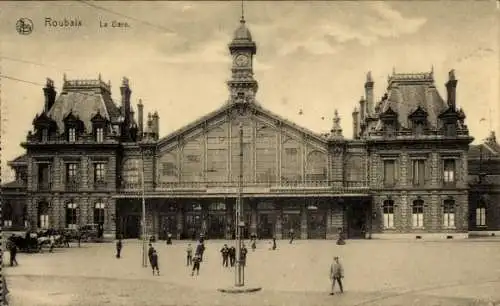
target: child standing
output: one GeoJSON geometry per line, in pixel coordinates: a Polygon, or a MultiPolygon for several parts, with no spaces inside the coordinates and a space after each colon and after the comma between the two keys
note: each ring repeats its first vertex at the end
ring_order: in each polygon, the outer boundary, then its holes
{"type": "Polygon", "coordinates": [[[200,265],[201,260],[201,256],[198,254],[196,254],[193,259],[193,265],[192,274],[190,275],[194,276],[194,275],[195,269],[198,276],[199,275],[200,265]]]}
{"type": "Polygon", "coordinates": [[[191,265],[193,260],[192,255],[193,249],[190,243],[189,243],[186,250],[187,258],[187,266],[190,266],[191,265]]]}
{"type": "Polygon", "coordinates": [[[159,275],[158,256],[158,255],[154,248],[150,258],[153,275],[155,274],[155,269],[157,272],[158,277],[159,275]]]}

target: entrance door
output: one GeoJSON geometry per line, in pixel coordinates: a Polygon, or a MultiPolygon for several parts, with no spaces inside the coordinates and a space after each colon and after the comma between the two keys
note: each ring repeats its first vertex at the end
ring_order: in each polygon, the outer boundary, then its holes
{"type": "Polygon", "coordinates": [[[320,210],[316,210],[318,211],[308,211],[308,238],[311,239],[325,239],[326,237],[326,211],[320,210]]]}
{"type": "Polygon", "coordinates": [[[283,237],[290,238],[290,230],[293,229],[295,239],[296,238],[300,238],[301,230],[301,221],[300,212],[293,213],[285,212],[283,214],[283,218],[282,233],[283,237]]]}
{"type": "Polygon", "coordinates": [[[176,237],[177,231],[177,222],[176,215],[170,214],[168,215],[161,215],[160,220],[160,226],[161,230],[159,235],[159,239],[165,239],[167,238],[167,234],[170,233],[172,234],[172,237],[176,237]]]}
{"type": "Polygon", "coordinates": [[[184,235],[186,238],[195,240],[198,238],[202,231],[202,225],[201,214],[191,213],[187,214],[186,214],[185,218],[184,235]]]}
{"type": "Polygon", "coordinates": [[[359,204],[350,204],[348,211],[348,238],[365,238],[366,224],[366,210],[365,206],[359,204]]]}
{"type": "Polygon", "coordinates": [[[258,215],[257,234],[260,240],[261,239],[270,239],[274,236],[275,218],[274,214],[272,213],[261,213],[258,215]]]}
{"type": "Polygon", "coordinates": [[[118,229],[119,227],[119,233],[122,239],[139,238],[140,236],[140,216],[136,215],[125,215],[127,216],[120,217],[119,220],[120,223],[118,229]]]}
{"type": "Polygon", "coordinates": [[[225,213],[219,214],[213,213],[208,216],[208,237],[211,239],[218,238],[216,239],[221,239],[225,238],[226,217],[225,213]]]}

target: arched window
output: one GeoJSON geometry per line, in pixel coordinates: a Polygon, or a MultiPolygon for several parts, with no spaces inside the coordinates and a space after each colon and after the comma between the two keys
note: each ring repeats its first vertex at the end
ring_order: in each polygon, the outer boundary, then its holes
{"type": "Polygon", "coordinates": [[[94,224],[104,224],[105,220],[105,206],[106,206],[104,202],[96,202],[94,208],[94,224]]]}
{"type": "Polygon", "coordinates": [[[72,202],[68,202],[66,205],[66,227],[70,229],[76,229],[77,227],[77,204],[72,202]]]}
{"type": "Polygon", "coordinates": [[[446,228],[454,228],[455,226],[455,201],[451,199],[450,199],[443,201],[443,226],[446,228]]]}
{"type": "Polygon", "coordinates": [[[476,226],[486,226],[486,203],[484,199],[480,199],[478,202],[476,209],[476,226]]]}
{"type": "Polygon", "coordinates": [[[38,205],[38,210],[37,227],[43,229],[48,229],[49,227],[49,204],[46,202],[40,202],[38,205]]]}
{"type": "Polygon", "coordinates": [[[424,216],[423,211],[424,213],[424,201],[419,199],[414,201],[413,202],[412,211],[413,227],[416,228],[422,228],[424,225],[423,220],[424,216]]]}
{"type": "Polygon", "coordinates": [[[383,204],[383,220],[384,228],[388,229],[393,228],[394,228],[394,201],[392,200],[385,200],[383,204]]]}

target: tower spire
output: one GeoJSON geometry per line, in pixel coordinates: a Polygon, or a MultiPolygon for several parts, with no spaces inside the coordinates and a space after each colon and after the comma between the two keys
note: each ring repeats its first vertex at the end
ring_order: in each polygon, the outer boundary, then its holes
{"type": "Polygon", "coordinates": [[[241,3],[241,17],[240,21],[241,23],[245,23],[244,12],[244,0],[242,0],[241,3]]]}

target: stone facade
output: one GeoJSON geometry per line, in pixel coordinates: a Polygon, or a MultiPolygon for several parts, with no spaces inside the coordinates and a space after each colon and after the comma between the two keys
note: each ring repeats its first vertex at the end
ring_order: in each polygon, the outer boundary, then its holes
{"type": "MultiPolygon", "coordinates": [[[[394,74],[389,77],[387,93],[377,102],[373,95],[374,84],[368,72],[364,95],[353,113],[354,129],[353,139],[343,138],[339,115],[335,111],[331,133],[318,134],[297,125],[267,110],[254,100],[259,86],[253,75],[252,61],[257,49],[243,20],[229,47],[233,61],[231,80],[227,83],[230,94],[226,105],[159,140],[158,114],[149,114],[143,127],[143,104],[139,102],[137,119],[130,104],[131,92],[128,79],[124,78],[120,91],[122,95],[120,107],[111,99],[110,86],[100,80],[64,80],[63,95],[56,96],[52,80],[47,81],[44,111],[34,119],[34,129],[23,143],[27,153],[9,164],[19,173],[16,180],[17,200],[24,197],[26,210],[23,214],[31,227],[67,227],[99,222],[103,224],[106,235],[140,236],[141,197],[146,200],[146,233],[163,237],[169,232],[178,239],[204,233],[212,237],[231,238],[237,223],[234,217],[236,201],[241,198],[243,206],[244,235],[255,234],[265,237],[287,238],[293,228],[296,238],[337,238],[342,230],[350,237],[380,237],[429,234],[448,236],[466,234],[471,226],[472,201],[479,196],[484,197],[484,184],[470,189],[469,146],[472,139],[464,122],[465,114],[456,108],[454,99],[457,81],[452,70],[447,81],[448,98],[444,101],[435,88],[433,72],[416,74],[394,74]]],[[[500,212],[490,200],[487,228],[499,229],[500,212]]]]}

